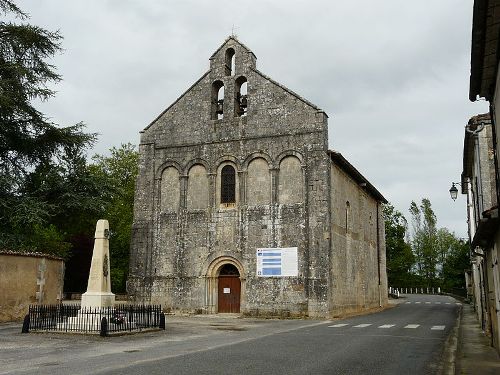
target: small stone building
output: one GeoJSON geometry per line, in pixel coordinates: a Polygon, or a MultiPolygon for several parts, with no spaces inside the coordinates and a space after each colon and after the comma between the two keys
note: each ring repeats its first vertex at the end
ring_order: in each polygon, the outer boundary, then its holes
{"type": "Polygon", "coordinates": [[[29,304],[55,304],[61,302],[62,296],[64,277],[64,259],[53,256],[39,253],[23,253],[8,251],[0,251],[0,322],[20,320],[28,313],[29,304]]]}
{"type": "Polygon", "coordinates": [[[381,306],[386,303],[385,239],[381,205],[385,199],[340,153],[328,150],[328,116],[321,109],[257,70],[255,54],[234,37],[229,37],[210,58],[210,69],[182,95],[141,132],[139,174],[136,187],[128,292],[133,300],[162,304],[166,310],[205,313],[237,312],[257,316],[305,316],[324,317],[381,306]]]}

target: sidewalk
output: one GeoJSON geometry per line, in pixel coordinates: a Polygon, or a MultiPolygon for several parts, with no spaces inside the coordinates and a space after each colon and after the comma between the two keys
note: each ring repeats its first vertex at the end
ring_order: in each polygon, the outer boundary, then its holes
{"type": "Polygon", "coordinates": [[[486,336],[482,331],[473,310],[472,306],[468,304],[463,304],[458,335],[458,346],[456,356],[456,367],[455,374],[486,375],[496,375],[500,374],[500,357],[494,348],[490,346],[490,338],[486,336]]]}

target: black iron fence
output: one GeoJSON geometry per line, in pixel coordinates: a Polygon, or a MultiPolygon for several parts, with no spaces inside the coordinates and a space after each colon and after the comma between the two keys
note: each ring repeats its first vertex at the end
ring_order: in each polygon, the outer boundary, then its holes
{"type": "Polygon", "coordinates": [[[160,305],[116,305],[112,307],[82,307],[78,305],[64,305],[31,305],[29,308],[29,313],[26,317],[23,326],[23,332],[36,331],[50,331],[88,333],[99,333],[105,337],[108,333],[140,331],[149,328],[156,328],[165,329],[165,318],[160,305]]]}

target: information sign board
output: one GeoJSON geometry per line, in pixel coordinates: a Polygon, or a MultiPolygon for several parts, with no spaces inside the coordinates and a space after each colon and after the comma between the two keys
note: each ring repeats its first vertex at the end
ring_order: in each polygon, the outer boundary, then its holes
{"type": "Polygon", "coordinates": [[[297,247],[292,247],[288,248],[257,248],[257,276],[262,277],[275,277],[298,276],[298,262],[297,247]]]}

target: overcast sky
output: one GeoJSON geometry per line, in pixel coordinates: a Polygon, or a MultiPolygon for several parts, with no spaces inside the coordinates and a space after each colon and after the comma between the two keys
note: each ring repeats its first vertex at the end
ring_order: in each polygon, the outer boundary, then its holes
{"type": "Polygon", "coordinates": [[[448,191],[452,182],[461,180],[464,127],[470,117],[489,110],[485,101],[468,102],[471,28],[473,0],[428,0],[412,1],[390,0],[298,0],[274,1],[252,0],[180,1],[156,0],[17,0],[22,9],[31,15],[30,23],[61,32],[65,52],[52,60],[64,78],[56,87],[57,96],[39,107],[55,121],[63,126],[85,121],[88,131],[100,133],[99,140],[91,153],[106,153],[109,148],[128,142],[139,144],[139,132],[208,70],[210,56],[232,32],[256,54],[258,69],[320,107],[329,115],[329,146],[341,153],[399,210],[409,219],[408,209],[411,201],[426,197],[431,200],[440,227],[447,227],[461,237],[467,237],[465,195],[452,202],[448,191]]]}

